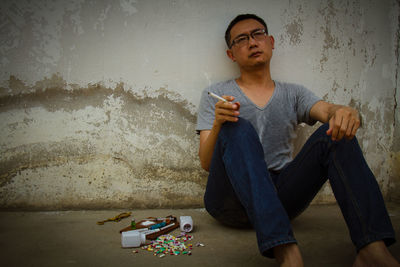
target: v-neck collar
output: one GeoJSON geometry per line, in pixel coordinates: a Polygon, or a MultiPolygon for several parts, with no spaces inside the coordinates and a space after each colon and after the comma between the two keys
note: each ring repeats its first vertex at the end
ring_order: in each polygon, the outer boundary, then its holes
{"type": "Polygon", "coordinates": [[[261,107],[255,104],[242,90],[238,84],[235,79],[232,79],[232,81],[234,84],[236,88],[243,97],[252,105],[256,108],[260,110],[265,110],[269,105],[273,99],[276,94],[277,90],[279,86],[279,83],[274,80],[273,81],[275,86],[274,89],[273,93],[268,101],[265,105],[261,107]]]}

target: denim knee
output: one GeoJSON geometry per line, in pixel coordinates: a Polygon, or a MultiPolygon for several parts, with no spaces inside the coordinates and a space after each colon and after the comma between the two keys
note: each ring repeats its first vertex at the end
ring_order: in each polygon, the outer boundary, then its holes
{"type": "Polygon", "coordinates": [[[239,128],[247,129],[249,127],[253,127],[251,123],[247,120],[243,118],[238,118],[238,121],[236,122],[225,122],[221,130],[227,131],[231,131],[231,130],[235,129],[235,130],[239,128]]]}
{"type": "Polygon", "coordinates": [[[326,132],[329,128],[329,123],[325,123],[319,127],[315,132],[315,134],[316,134],[322,137],[327,137],[328,135],[327,136],[326,132]]]}
{"type": "Polygon", "coordinates": [[[339,146],[339,147],[343,145],[348,145],[350,144],[358,146],[358,141],[356,137],[354,137],[350,140],[344,138],[338,141],[333,141],[330,136],[326,133],[329,128],[329,123],[326,123],[322,125],[314,132],[313,137],[315,141],[315,139],[326,140],[326,142],[332,144],[334,148],[339,146]]]}
{"type": "Polygon", "coordinates": [[[236,122],[225,122],[222,127],[220,133],[220,135],[224,136],[228,136],[232,138],[242,138],[246,136],[249,132],[255,132],[255,130],[253,126],[248,120],[241,118],[236,122]]]}

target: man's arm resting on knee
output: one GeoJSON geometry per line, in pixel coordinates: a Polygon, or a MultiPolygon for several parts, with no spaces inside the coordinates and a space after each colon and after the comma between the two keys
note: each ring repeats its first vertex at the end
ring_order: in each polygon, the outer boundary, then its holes
{"type": "Polygon", "coordinates": [[[331,136],[332,140],[337,141],[341,140],[344,137],[349,140],[353,138],[357,131],[360,126],[360,118],[357,110],[347,106],[338,105],[330,103],[323,101],[319,101],[314,104],[310,111],[310,117],[315,120],[325,123],[329,122],[329,128],[326,134],[331,136]]]}
{"type": "Polygon", "coordinates": [[[209,171],[211,160],[214,149],[218,136],[219,131],[221,126],[213,126],[213,130],[202,130],[200,133],[200,138],[199,155],[201,166],[204,170],[209,171]]]}
{"type": "MultiPolygon", "coordinates": [[[[209,169],[211,162],[213,151],[218,138],[218,135],[223,123],[227,121],[235,122],[238,120],[240,105],[237,101],[236,103],[218,101],[215,106],[215,119],[211,130],[204,130],[200,131],[200,135],[199,156],[201,165],[204,170],[209,171],[209,169]]],[[[229,96],[222,96],[228,101],[233,101],[235,97],[229,96]]]]}

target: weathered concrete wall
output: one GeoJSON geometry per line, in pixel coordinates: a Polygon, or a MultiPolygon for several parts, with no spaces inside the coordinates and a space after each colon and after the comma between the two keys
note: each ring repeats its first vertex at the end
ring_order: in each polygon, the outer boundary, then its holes
{"type": "MultiPolygon", "coordinates": [[[[400,202],[400,1],[398,0],[397,3],[397,31],[395,35],[395,60],[397,59],[395,66],[395,88],[394,97],[395,101],[394,108],[394,132],[393,145],[391,151],[391,156],[390,160],[392,164],[391,166],[393,174],[391,178],[391,186],[388,194],[393,201],[400,202]]],[[[393,18],[396,20],[396,17],[393,18]]]]}
{"type": "MultiPolygon", "coordinates": [[[[245,7],[242,1],[149,0],[91,1],[12,1],[1,1],[0,29],[0,208],[60,209],[77,208],[131,207],[176,207],[201,206],[207,174],[201,170],[197,158],[198,139],[194,131],[197,107],[201,91],[206,85],[238,75],[237,68],[226,57],[223,36],[227,24],[238,13],[255,13],[265,18],[277,42],[272,65],[274,79],[302,83],[327,100],[357,107],[363,115],[364,126],[359,133],[360,143],[386,197],[400,200],[399,160],[400,156],[399,87],[399,0],[372,1],[307,1],[247,1],[245,7]]],[[[315,201],[321,202],[333,201],[332,194],[327,184],[315,201]]],[[[299,137],[294,144],[297,149],[313,129],[305,127],[299,130],[299,137]]]]}

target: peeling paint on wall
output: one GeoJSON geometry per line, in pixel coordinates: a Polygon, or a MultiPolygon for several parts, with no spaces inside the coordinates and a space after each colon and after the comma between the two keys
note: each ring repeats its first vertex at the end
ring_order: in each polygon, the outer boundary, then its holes
{"type": "Polygon", "coordinates": [[[297,45],[301,43],[301,39],[303,34],[303,8],[301,4],[297,3],[297,7],[293,3],[289,3],[289,7],[283,11],[284,15],[282,18],[285,30],[284,34],[280,35],[280,44],[282,45],[288,40],[290,45],[297,45]]]}
{"type": "Polygon", "coordinates": [[[301,37],[303,33],[303,26],[301,21],[300,20],[296,20],[286,25],[285,26],[286,31],[289,36],[290,44],[292,45],[299,44],[301,41],[301,37]]]}
{"type": "Polygon", "coordinates": [[[15,77],[10,77],[8,84],[13,93],[0,96],[1,137],[0,184],[0,206],[4,208],[22,206],[33,208],[74,208],[84,206],[95,208],[132,206],[137,207],[168,207],[201,206],[203,190],[205,184],[204,175],[199,166],[197,158],[197,140],[194,129],[195,115],[190,112],[187,101],[177,101],[177,95],[162,88],[159,89],[156,96],[140,96],[125,89],[123,83],[115,88],[106,88],[100,84],[90,85],[86,88],[66,90],[67,84],[61,77],[54,75],[49,79],[44,79],[31,88],[15,77]]]}

